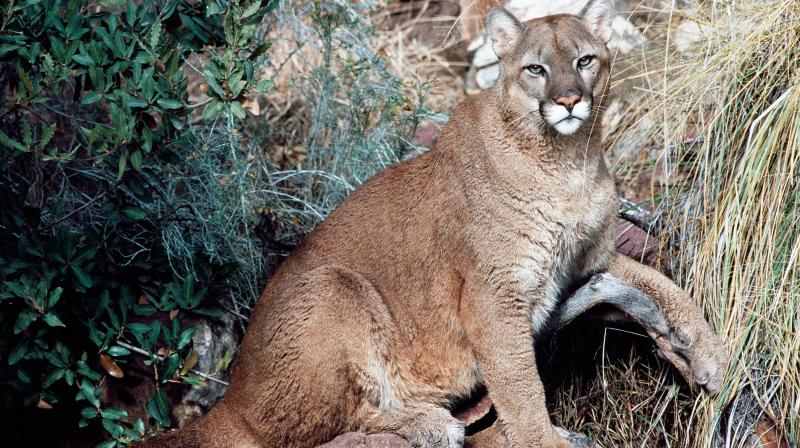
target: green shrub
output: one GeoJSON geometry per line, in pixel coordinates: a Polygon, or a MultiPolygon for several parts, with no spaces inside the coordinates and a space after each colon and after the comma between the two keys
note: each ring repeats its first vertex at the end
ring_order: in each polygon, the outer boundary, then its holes
{"type": "MultiPolygon", "coordinates": [[[[214,259],[203,245],[195,242],[179,254],[170,253],[162,242],[165,228],[191,234],[205,218],[191,211],[191,204],[176,200],[184,192],[167,190],[194,172],[185,149],[198,143],[188,121],[194,105],[187,104],[187,78],[181,68],[184,58],[202,49],[211,56],[205,72],[212,96],[205,117],[242,118],[243,96],[267,89],[269,83],[257,82],[254,74],[269,46],[253,38],[261,18],[275,8],[277,2],[197,2],[178,0],[160,4],[107,1],[91,2],[44,0],[5,3],[0,28],[0,78],[3,88],[0,117],[0,206],[4,212],[0,215],[0,356],[7,367],[0,376],[4,413],[12,414],[19,403],[47,409],[71,400],[83,403],[80,425],[101,424],[110,437],[105,447],[140,439],[146,429],[142,419],[131,421],[124,409],[108,407],[101,401],[101,384],[109,377],[120,377],[130,363],[138,361],[127,347],[137,347],[147,352],[157,386],[173,379],[199,385],[203,380],[191,374],[193,328],[184,323],[186,316],[220,316],[218,304],[207,295],[207,286],[222,282],[236,267],[228,260],[214,259]]],[[[146,401],[149,413],[160,426],[172,425],[166,396],[160,389],[146,401]]]]}

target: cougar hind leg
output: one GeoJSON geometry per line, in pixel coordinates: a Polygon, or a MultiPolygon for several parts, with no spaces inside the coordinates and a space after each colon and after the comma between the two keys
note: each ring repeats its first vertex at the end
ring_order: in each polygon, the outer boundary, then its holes
{"type": "Polygon", "coordinates": [[[138,444],[131,445],[138,448],[193,448],[197,447],[220,448],[254,448],[263,446],[246,421],[228,408],[223,399],[206,415],[199,420],[190,423],[178,430],[173,430],[138,444]]]}
{"type": "MultiPolygon", "coordinates": [[[[412,447],[427,448],[461,448],[464,438],[464,426],[443,407],[426,403],[408,403],[404,393],[410,384],[402,380],[403,344],[398,342],[399,334],[389,311],[380,294],[368,280],[356,272],[340,266],[325,266],[307,274],[303,289],[313,296],[313,310],[305,324],[309,327],[307,347],[311,349],[305,356],[315,358],[315,365],[323,366],[337,358],[343,361],[339,371],[329,371],[325,377],[347,377],[347,385],[339,385],[337,389],[344,387],[345,400],[336,406],[335,414],[346,419],[333,432],[357,430],[369,433],[390,432],[406,438],[412,447]]],[[[337,392],[331,390],[320,397],[335,399],[337,392]]],[[[310,380],[311,385],[326,381],[321,378],[310,380]]]]}
{"type": "Polygon", "coordinates": [[[366,278],[354,271],[341,266],[327,265],[307,272],[287,282],[265,299],[265,307],[256,312],[271,314],[270,325],[249,330],[244,342],[250,357],[236,365],[229,392],[236,403],[251,403],[250,407],[242,411],[258,434],[262,446],[311,447],[329,441],[337,435],[358,428],[357,415],[364,402],[395,402],[395,395],[387,384],[386,362],[393,331],[393,321],[379,293],[366,278]]]}

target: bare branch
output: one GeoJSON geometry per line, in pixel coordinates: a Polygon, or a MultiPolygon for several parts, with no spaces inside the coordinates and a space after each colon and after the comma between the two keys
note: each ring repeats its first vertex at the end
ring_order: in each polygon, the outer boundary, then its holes
{"type": "MultiPolygon", "coordinates": [[[[156,354],[152,354],[145,350],[127,343],[121,341],[117,341],[116,345],[141,355],[150,357],[151,355],[160,361],[164,361],[164,357],[156,354]]],[[[214,382],[225,386],[229,386],[229,383],[223,380],[218,379],[203,372],[201,372],[195,369],[191,369],[189,372],[204,379],[208,381],[214,382]]]]}

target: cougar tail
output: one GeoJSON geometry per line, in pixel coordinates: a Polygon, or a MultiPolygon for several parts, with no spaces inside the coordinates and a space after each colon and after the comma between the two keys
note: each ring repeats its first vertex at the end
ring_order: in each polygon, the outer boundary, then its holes
{"type": "Polygon", "coordinates": [[[209,448],[256,447],[261,446],[245,421],[226,407],[223,399],[206,415],[198,420],[190,423],[182,428],[170,431],[132,446],[136,448],[193,448],[198,447],[209,448]]]}

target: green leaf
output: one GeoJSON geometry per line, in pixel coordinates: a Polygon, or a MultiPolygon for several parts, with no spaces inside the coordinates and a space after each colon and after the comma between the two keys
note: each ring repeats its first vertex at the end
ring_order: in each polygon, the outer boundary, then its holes
{"type": "Polygon", "coordinates": [[[118,420],[122,418],[127,417],[128,413],[125,410],[117,408],[109,408],[101,411],[101,415],[105,418],[113,420],[118,420]]]}
{"type": "Polygon", "coordinates": [[[102,377],[100,374],[92,370],[84,360],[80,360],[76,362],[78,366],[77,373],[83,376],[94,381],[99,381],[102,377]]]}
{"type": "Polygon", "coordinates": [[[137,207],[127,207],[122,210],[122,213],[129,218],[135,220],[143,220],[147,218],[148,214],[145,210],[137,207]]]}
{"type": "Polygon", "coordinates": [[[88,337],[96,346],[101,347],[102,345],[102,337],[99,331],[94,324],[92,320],[87,321],[88,337]]]}
{"type": "Polygon", "coordinates": [[[255,0],[242,14],[242,18],[247,18],[255,14],[259,10],[261,2],[259,0],[255,0]]]}
{"type": "Polygon", "coordinates": [[[204,71],[204,75],[209,85],[216,94],[223,98],[226,96],[224,91],[217,81],[216,78],[209,68],[204,71]]]}
{"type": "Polygon", "coordinates": [[[134,422],[133,427],[133,429],[140,435],[144,435],[145,433],[145,429],[143,419],[139,418],[134,422]]]}
{"type": "Polygon", "coordinates": [[[98,416],[98,411],[94,408],[90,407],[86,407],[81,410],[81,415],[83,418],[91,420],[98,416]]]}
{"type": "Polygon", "coordinates": [[[245,84],[242,80],[244,73],[243,69],[239,69],[231,74],[227,82],[229,87],[231,91],[231,96],[236,99],[240,94],[245,84]]]}
{"type": "Polygon", "coordinates": [[[28,147],[32,146],[33,141],[32,130],[29,121],[21,121],[21,127],[23,138],[23,143],[28,147]]]}
{"type": "Polygon", "coordinates": [[[99,399],[96,394],[97,394],[97,389],[88,381],[84,379],[81,382],[79,395],[83,396],[86,399],[95,407],[99,407],[100,404],[99,399]]]}
{"type": "Polygon", "coordinates": [[[20,143],[15,140],[11,139],[7,134],[0,130],[0,145],[2,145],[14,149],[25,152],[30,152],[29,148],[20,143]]]}
{"type": "Polygon", "coordinates": [[[160,20],[157,20],[152,26],[150,33],[149,43],[151,48],[155,49],[158,45],[159,40],[161,35],[161,31],[162,25],[160,20]]]}
{"type": "Polygon", "coordinates": [[[25,309],[18,315],[14,325],[14,334],[18,334],[28,328],[30,324],[38,318],[38,314],[33,310],[29,309],[25,309]]]}
{"type": "Polygon", "coordinates": [[[158,389],[154,395],[147,397],[146,408],[150,415],[157,421],[159,425],[166,427],[171,426],[171,420],[169,414],[169,405],[165,395],[161,389],[158,389]]]}
{"type": "Polygon", "coordinates": [[[39,143],[39,150],[43,149],[51,140],[55,133],[56,127],[56,123],[47,124],[43,127],[42,136],[39,143]]]}
{"type": "Polygon", "coordinates": [[[102,425],[107,432],[115,439],[121,437],[124,433],[124,429],[122,426],[111,419],[103,418],[102,425]]]}
{"type": "Polygon", "coordinates": [[[116,440],[112,439],[99,443],[95,448],[116,448],[119,444],[116,440]]]}
{"type": "Polygon", "coordinates": [[[83,54],[77,54],[72,56],[72,60],[82,65],[87,66],[94,65],[95,61],[91,58],[91,56],[83,54]]]}
{"type": "Polygon", "coordinates": [[[51,312],[49,312],[44,315],[44,320],[49,326],[54,327],[65,327],[65,324],[61,321],[57,315],[51,312]]]}
{"type": "Polygon", "coordinates": [[[118,162],[118,170],[117,181],[120,181],[124,175],[127,163],[127,159],[125,155],[126,154],[120,154],[118,162]]]}
{"type": "Polygon", "coordinates": [[[27,354],[28,350],[28,345],[23,341],[16,346],[11,352],[8,357],[8,364],[13,365],[20,361],[27,354]]]}
{"type": "Polygon", "coordinates": [[[48,375],[42,383],[42,388],[47,388],[53,384],[64,376],[65,370],[63,369],[56,369],[48,375]]]}
{"type": "Polygon", "coordinates": [[[88,288],[92,287],[93,283],[91,277],[78,266],[74,264],[70,266],[73,273],[78,281],[83,287],[88,288]]]}
{"type": "Polygon", "coordinates": [[[222,111],[224,107],[224,102],[215,99],[208,104],[205,109],[203,113],[203,119],[209,119],[214,117],[222,111]]]}
{"type": "Polygon", "coordinates": [[[199,387],[205,387],[207,386],[207,382],[203,379],[202,378],[191,375],[186,375],[182,377],[184,381],[194,386],[199,387]]]}
{"type": "Polygon", "coordinates": [[[266,8],[265,13],[269,13],[276,9],[279,4],[279,0],[268,0],[268,2],[266,8]]]}
{"type": "Polygon", "coordinates": [[[125,100],[125,104],[129,107],[134,108],[143,108],[149,106],[148,102],[142,99],[136,98],[128,98],[125,100]]]}
{"type": "Polygon", "coordinates": [[[153,62],[153,58],[152,57],[149,53],[142,51],[136,54],[132,61],[137,63],[144,64],[149,64],[153,62]]]}
{"type": "Polygon", "coordinates": [[[31,380],[30,376],[29,375],[25,370],[20,368],[21,369],[16,369],[17,376],[19,380],[23,383],[28,384],[30,384],[31,380]]]}
{"type": "Polygon", "coordinates": [[[232,111],[233,115],[240,119],[244,119],[246,116],[246,112],[242,105],[237,101],[235,101],[230,103],[231,113],[232,111]]]}
{"type": "Polygon", "coordinates": [[[168,357],[164,365],[161,377],[161,382],[165,383],[174,377],[177,370],[180,365],[180,358],[177,353],[174,353],[168,357]]]}
{"type": "Polygon", "coordinates": [[[101,93],[96,91],[93,91],[86,94],[81,102],[82,104],[87,105],[95,103],[99,101],[102,97],[101,93]]]}
{"type": "Polygon", "coordinates": [[[4,44],[0,45],[0,57],[11,51],[16,50],[21,47],[17,46],[19,45],[9,44],[4,44]]]}
{"type": "Polygon", "coordinates": [[[214,308],[198,308],[191,311],[195,312],[194,313],[206,316],[216,318],[220,318],[225,314],[221,310],[214,308]]]}
{"type": "Polygon", "coordinates": [[[111,356],[116,357],[120,357],[129,355],[131,352],[127,349],[123,347],[116,345],[112,345],[107,351],[107,353],[111,356]]]}
{"type": "Polygon", "coordinates": [[[47,302],[47,307],[49,308],[55,306],[60,299],[63,291],[63,287],[58,287],[50,291],[47,302]]]}
{"type": "Polygon", "coordinates": [[[173,99],[168,99],[164,98],[166,99],[160,99],[157,101],[158,105],[159,105],[165,109],[180,109],[182,106],[180,101],[173,99]]]}
{"type": "Polygon", "coordinates": [[[17,64],[17,71],[20,78],[22,80],[25,87],[29,93],[29,95],[33,95],[35,92],[29,76],[27,72],[23,70],[21,66],[17,64]]]}
{"type": "Polygon", "coordinates": [[[177,347],[180,350],[187,346],[191,341],[196,329],[197,328],[193,326],[182,331],[180,335],[178,340],[177,347]]]}
{"type": "Polygon", "coordinates": [[[131,164],[134,170],[138,171],[141,169],[142,163],[142,159],[143,159],[141,150],[136,149],[138,150],[135,150],[130,154],[131,164]]]}

